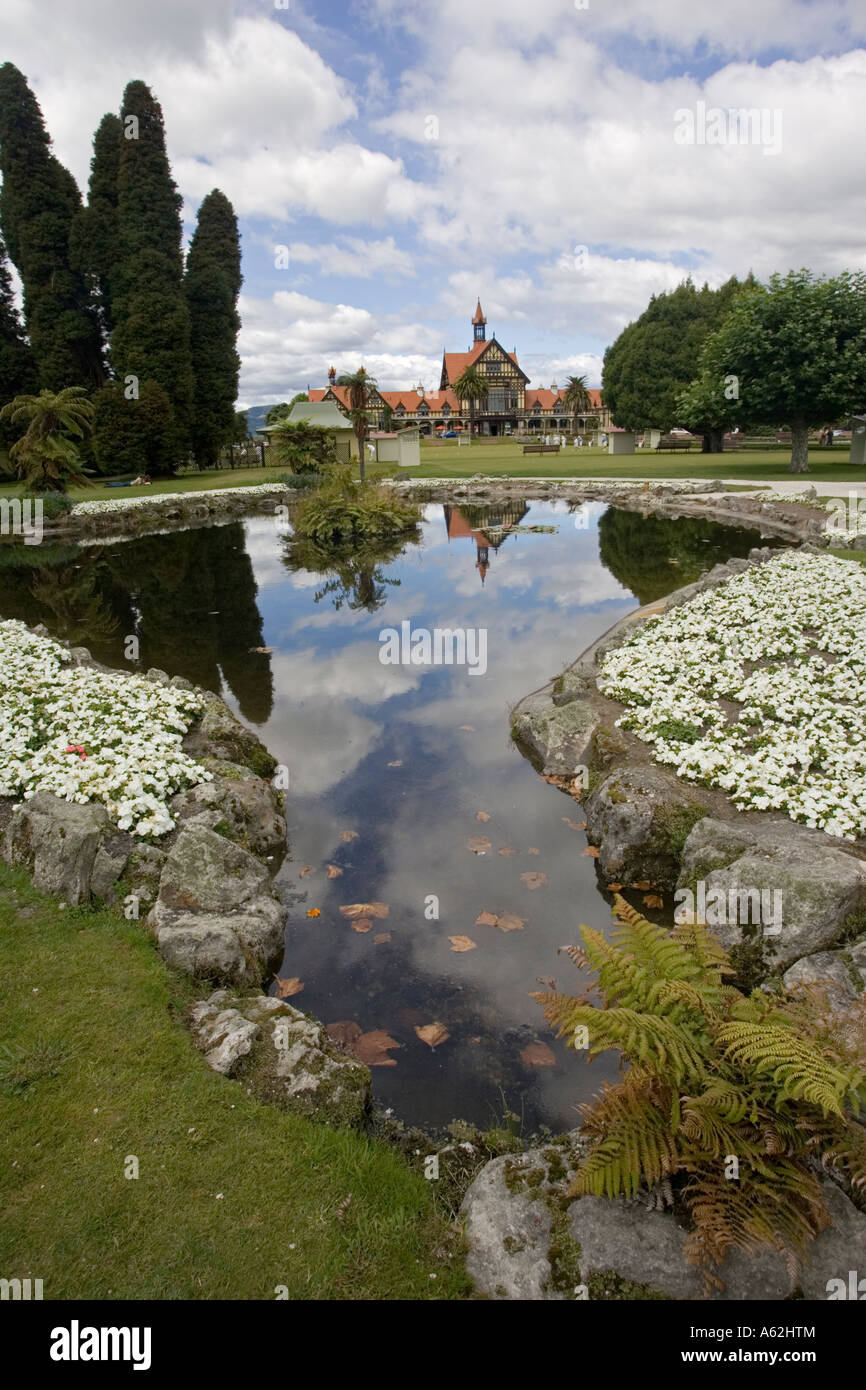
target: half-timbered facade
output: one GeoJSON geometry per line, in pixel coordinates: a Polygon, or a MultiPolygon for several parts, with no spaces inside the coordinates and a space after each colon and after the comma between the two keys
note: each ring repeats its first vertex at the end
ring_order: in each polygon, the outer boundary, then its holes
{"type": "MultiPolygon", "coordinates": [[[[468,366],[476,367],[488,387],[486,395],[475,403],[475,433],[482,436],[541,434],[553,432],[574,435],[607,429],[610,422],[598,390],[589,390],[590,410],[577,416],[565,401],[565,388],[532,388],[516,357],[516,349],[509,353],[494,337],[486,338],[486,320],[479,302],[472,320],[473,342],[467,352],[444,352],[438,392],[431,392],[419,387],[401,391],[383,390],[370,393],[370,423],[375,428],[415,424],[423,436],[461,434],[470,428],[470,402],[458,399],[453,387],[468,366]]],[[[309,390],[309,401],[333,400],[346,414],[349,409],[347,390],[337,385],[335,367],[329,368],[327,387],[309,390]]]]}

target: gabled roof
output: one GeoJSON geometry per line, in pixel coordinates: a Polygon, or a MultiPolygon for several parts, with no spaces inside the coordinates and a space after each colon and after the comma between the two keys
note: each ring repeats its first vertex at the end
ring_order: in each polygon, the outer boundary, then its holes
{"type": "Polygon", "coordinates": [[[529,379],[519,366],[516,356],[504,349],[494,336],[487,341],[474,344],[468,352],[462,353],[450,353],[446,351],[443,355],[443,371],[450,386],[459,378],[465,368],[479,362],[484,355],[494,346],[508,358],[527,383],[529,379]]]}
{"type": "Polygon", "coordinates": [[[320,427],[337,430],[346,430],[352,428],[347,419],[334,402],[329,400],[317,402],[298,402],[294,405],[286,418],[291,423],[297,423],[302,420],[320,427]]]}

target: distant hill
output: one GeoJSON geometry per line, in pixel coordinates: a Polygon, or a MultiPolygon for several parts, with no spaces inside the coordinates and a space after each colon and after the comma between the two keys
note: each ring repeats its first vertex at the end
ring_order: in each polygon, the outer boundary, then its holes
{"type": "Polygon", "coordinates": [[[254,435],[258,429],[264,425],[267,412],[278,402],[274,403],[250,407],[243,412],[247,418],[249,434],[254,435]]]}

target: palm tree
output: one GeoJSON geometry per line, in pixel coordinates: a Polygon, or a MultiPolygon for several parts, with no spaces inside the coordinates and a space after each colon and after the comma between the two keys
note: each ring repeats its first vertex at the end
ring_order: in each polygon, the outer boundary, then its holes
{"type": "Polygon", "coordinates": [[[564,395],[565,402],[574,417],[585,416],[592,407],[592,403],[585,375],[577,376],[572,375],[567,378],[566,389],[564,395]]]}
{"type": "Polygon", "coordinates": [[[488,392],[488,382],[475,365],[468,365],[453,384],[455,394],[461,402],[468,400],[470,411],[470,438],[474,433],[476,402],[486,399],[488,392]]]}
{"type": "Polygon", "coordinates": [[[365,443],[369,428],[369,418],[368,413],[371,398],[377,390],[377,383],[366,372],[362,365],[355,373],[340,376],[337,381],[337,385],[348,390],[349,415],[358,444],[359,454],[360,478],[363,483],[365,476],[365,443]]]}
{"type": "Polygon", "coordinates": [[[9,449],[9,457],[17,464],[17,476],[36,492],[64,492],[69,485],[90,486],[90,482],[81,470],[79,450],[75,440],[82,439],[92,428],[94,408],[83,387],[71,386],[56,393],[44,388],[38,395],[19,395],[0,409],[0,419],[8,419],[15,423],[30,422],[26,431],[9,449]]]}

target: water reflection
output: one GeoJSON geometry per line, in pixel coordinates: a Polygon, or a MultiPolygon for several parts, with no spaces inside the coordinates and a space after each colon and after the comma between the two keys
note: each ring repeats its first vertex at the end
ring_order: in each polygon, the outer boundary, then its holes
{"type": "Polygon", "coordinates": [[[280,872],[288,904],[284,976],[299,976],[305,988],[292,1002],[330,1023],[352,1021],[364,1031],[383,1028],[400,1043],[394,1066],[374,1070],[377,1097],[409,1121],[437,1124],[460,1116],[487,1124],[507,1107],[524,1116],[527,1128],[572,1126],[577,1105],[615,1071],[613,1057],[600,1058],[591,1069],[552,1037],[532,996],[540,976],[570,990],[585,983],[557,948],[576,940],[578,923],[609,928],[609,900],[601,893],[576,804],[540,780],[508,738],[508,708],[531,688],[554,675],[622,614],[713,564],[756,545],[758,534],[697,521],[667,522],[591,507],[588,528],[578,530],[566,504],[519,503],[505,511],[429,506],[418,544],[334,554],[297,544],[273,517],[93,548],[0,549],[0,611],[85,643],[106,663],[123,667],[123,634],[140,634],[143,666],[156,665],[219,691],[290,769],[289,826],[292,856],[280,872]],[[487,633],[487,675],[473,678],[464,667],[383,666],[378,633],[405,620],[425,628],[484,627],[487,633]],[[342,905],[386,902],[389,915],[360,934],[339,910],[342,905]],[[548,1043],[556,1065],[534,1068],[523,1054],[534,1040],[548,1043]],[[448,1029],[448,1040],[433,1050],[415,1032],[434,1021],[448,1029]],[[485,922],[507,913],[523,921],[523,929],[505,932],[485,922]],[[452,936],[469,936],[476,948],[457,954],[452,936]],[[476,835],[491,841],[484,854],[468,847],[476,835]],[[555,533],[530,532],[529,525],[556,527],[555,533]]]}

